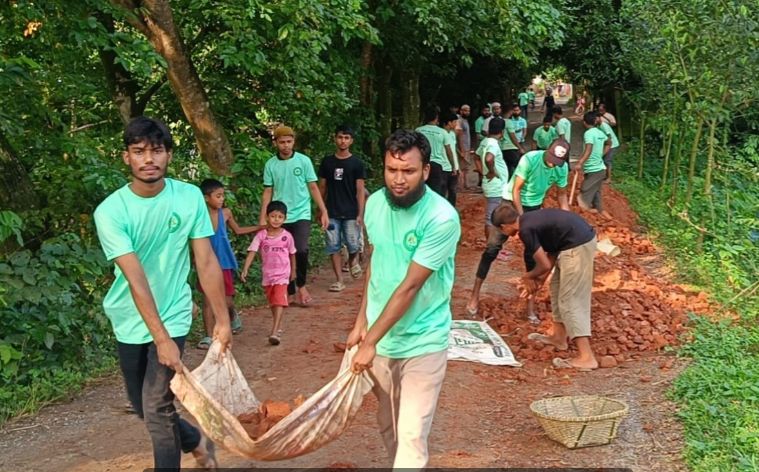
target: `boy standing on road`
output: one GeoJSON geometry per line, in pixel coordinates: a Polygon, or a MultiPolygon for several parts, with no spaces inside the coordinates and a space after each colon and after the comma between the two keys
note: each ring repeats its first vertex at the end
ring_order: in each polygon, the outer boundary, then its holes
{"type": "Polygon", "coordinates": [[[603,182],[606,178],[606,167],[603,161],[603,156],[609,151],[611,144],[611,138],[606,133],[596,126],[596,113],[588,112],[584,115],[583,124],[586,130],[583,137],[585,145],[583,155],[573,168],[575,172],[583,171],[583,180],[579,194],[577,198],[579,207],[586,211],[597,212],[607,219],[612,219],[611,215],[603,209],[601,191],[603,182]]]}
{"type": "MultiPolygon", "coordinates": [[[[205,200],[214,229],[214,234],[210,239],[212,247],[222,269],[226,299],[230,318],[230,324],[233,334],[238,334],[242,329],[242,322],[239,315],[235,309],[234,302],[235,289],[234,284],[234,275],[238,267],[237,261],[228,236],[227,225],[238,235],[249,234],[257,231],[261,228],[257,226],[239,227],[230,209],[224,207],[225,193],[224,186],[220,181],[213,179],[206,179],[199,184],[205,200]]],[[[208,349],[212,342],[212,335],[215,323],[215,315],[211,309],[209,302],[204,293],[203,298],[203,318],[206,334],[196,346],[200,349],[208,349]]],[[[203,287],[198,283],[198,289],[203,293],[203,287]]]]}
{"type": "Polygon", "coordinates": [[[368,238],[374,249],[369,266],[361,304],[354,327],[348,337],[347,346],[359,345],[352,366],[354,373],[369,369],[375,381],[374,392],[378,399],[378,424],[394,468],[422,469],[429,460],[428,438],[440,390],[445,376],[448,339],[451,323],[451,291],[453,286],[455,253],[460,236],[460,224],[457,212],[445,199],[428,189],[425,182],[430,170],[430,145],[420,132],[398,130],[387,139],[384,166],[385,187],[368,198],[366,209],[368,238]]]}
{"type": "Polygon", "coordinates": [[[278,152],[267,161],[264,168],[264,184],[259,221],[260,226],[266,226],[266,208],[272,200],[282,201],[288,208],[287,220],[283,226],[293,237],[296,248],[296,280],[288,286],[288,295],[296,295],[296,302],[304,306],[311,302],[312,298],[306,286],[308,269],[309,240],[311,228],[311,197],[316,203],[320,212],[320,225],[325,231],[329,224],[329,216],[318,187],[316,174],[310,157],[294,151],[295,135],[291,127],[280,126],[274,130],[274,141],[278,152]]]}
{"type": "Polygon", "coordinates": [[[518,235],[524,245],[525,259],[529,254],[535,261],[535,266],[521,278],[526,292],[522,295],[536,294],[555,266],[555,273],[550,283],[551,303],[554,321],[554,333],[549,336],[537,333],[528,334],[528,339],[552,345],[559,350],[567,350],[569,340],[575,343],[580,354],[573,359],[553,358],[553,366],[559,368],[596,369],[598,365],[590,345],[591,329],[591,297],[593,281],[593,268],[596,249],[596,234],[593,228],[580,216],[572,212],[556,209],[543,209],[519,215],[512,205],[502,205],[494,212],[493,222],[506,237],[518,235]]]}
{"type": "MultiPolygon", "coordinates": [[[[155,469],[180,470],[181,452],[192,452],[200,467],[215,468],[214,446],[207,437],[177,414],[169,384],[176,371],[182,373],[181,353],[192,322],[191,290],[187,278],[190,268],[189,249],[191,245],[199,278],[214,313],[227,313],[221,269],[209,241],[214,232],[202,194],[196,186],[164,177],[172,157],[173,141],[168,129],[162,122],[144,117],[132,119],[125,130],[123,160],[131,170],[132,182],[109,195],[97,208],[94,217],[100,242],[107,259],[116,262],[115,279],[103,302],[104,310],[112,324],[116,338],[119,361],[129,399],[139,416],[144,419],[151,438],[155,469]]],[[[214,337],[220,341],[224,351],[232,345],[228,316],[219,316],[215,322],[214,337]]]]}
{"type": "Polygon", "coordinates": [[[329,224],[326,234],[326,250],[331,259],[336,280],[328,289],[333,292],[341,292],[345,287],[342,278],[342,263],[341,248],[344,244],[348,251],[348,265],[351,275],[355,279],[359,278],[362,271],[357,259],[359,252],[359,242],[362,229],[365,199],[365,182],[366,174],[363,162],[350,151],[354,138],[354,131],[346,125],[340,125],[335,132],[336,152],[324,158],[319,169],[319,188],[329,213],[329,224]]]}
{"type": "Polygon", "coordinates": [[[429,176],[427,180],[427,185],[441,196],[446,196],[448,179],[453,168],[452,162],[448,157],[445,151],[446,141],[448,136],[447,131],[439,126],[439,112],[437,107],[429,106],[425,111],[424,120],[426,124],[417,128],[416,131],[421,133],[426,137],[431,149],[431,158],[429,176]]]}
{"type": "Polygon", "coordinates": [[[555,128],[559,138],[563,138],[566,142],[571,144],[571,122],[567,118],[563,116],[563,112],[562,107],[557,105],[553,109],[553,117],[556,122],[555,128]]]}
{"type": "Polygon", "coordinates": [[[535,150],[544,150],[548,149],[553,141],[559,137],[555,129],[552,125],[553,119],[551,116],[544,116],[542,126],[538,127],[534,130],[532,149],[535,150]]]}

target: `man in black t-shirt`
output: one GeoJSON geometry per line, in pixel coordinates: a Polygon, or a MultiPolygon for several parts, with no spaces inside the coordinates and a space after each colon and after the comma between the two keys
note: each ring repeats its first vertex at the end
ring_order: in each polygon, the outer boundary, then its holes
{"type": "Polygon", "coordinates": [[[323,159],[319,169],[319,187],[329,215],[329,224],[326,234],[326,250],[331,258],[336,280],[328,289],[336,293],[345,289],[341,274],[342,263],[340,251],[344,244],[349,252],[348,266],[352,277],[358,279],[361,275],[362,271],[357,259],[360,247],[359,240],[362,229],[365,199],[364,184],[366,174],[363,162],[357,157],[352,155],[350,148],[354,138],[354,132],[350,127],[342,125],[337,127],[335,134],[336,153],[323,159]]]}
{"type": "Polygon", "coordinates": [[[507,236],[518,234],[524,245],[525,256],[532,255],[536,263],[535,267],[522,277],[524,288],[523,296],[536,293],[554,268],[555,272],[550,283],[551,303],[554,321],[554,333],[549,336],[532,332],[527,338],[546,344],[550,344],[560,350],[566,350],[569,346],[567,340],[575,342],[579,353],[577,357],[569,359],[553,358],[553,365],[558,368],[596,369],[598,365],[590,345],[591,327],[590,315],[594,257],[596,250],[596,232],[580,215],[560,209],[543,209],[519,215],[513,206],[504,203],[494,211],[491,223],[507,236]]]}

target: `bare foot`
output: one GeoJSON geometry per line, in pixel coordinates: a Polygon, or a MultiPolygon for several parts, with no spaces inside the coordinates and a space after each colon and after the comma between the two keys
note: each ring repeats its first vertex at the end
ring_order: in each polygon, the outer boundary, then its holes
{"type": "Polygon", "coordinates": [[[559,350],[568,350],[568,345],[566,339],[562,341],[539,333],[530,333],[527,339],[540,342],[544,344],[552,345],[559,350]]]}
{"type": "Polygon", "coordinates": [[[613,220],[613,218],[611,214],[604,210],[605,211],[600,212],[600,215],[604,218],[608,220],[613,220]]]}
{"type": "Polygon", "coordinates": [[[310,304],[313,300],[306,286],[298,288],[298,292],[296,298],[299,303],[304,306],[310,304]]]}
{"type": "Polygon", "coordinates": [[[597,369],[598,367],[598,363],[595,358],[584,360],[577,358],[568,359],[558,358],[554,358],[552,362],[553,366],[558,369],[571,368],[585,371],[597,369]]]}
{"type": "Polygon", "coordinates": [[[466,305],[465,308],[467,314],[473,317],[477,315],[478,311],[478,304],[477,300],[474,300],[470,299],[466,305]]]}

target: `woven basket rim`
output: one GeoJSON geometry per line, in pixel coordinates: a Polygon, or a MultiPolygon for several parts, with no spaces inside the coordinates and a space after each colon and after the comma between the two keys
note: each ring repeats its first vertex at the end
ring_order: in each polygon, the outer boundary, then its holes
{"type": "Polygon", "coordinates": [[[533,401],[530,405],[531,412],[537,417],[552,421],[567,422],[578,422],[599,421],[617,418],[626,415],[629,410],[627,403],[621,400],[616,399],[599,395],[575,395],[571,396],[561,396],[545,398],[533,401]],[[537,405],[564,399],[601,399],[618,404],[621,408],[618,410],[607,414],[591,416],[566,416],[562,417],[547,415],[535,409],[537,405]]]}

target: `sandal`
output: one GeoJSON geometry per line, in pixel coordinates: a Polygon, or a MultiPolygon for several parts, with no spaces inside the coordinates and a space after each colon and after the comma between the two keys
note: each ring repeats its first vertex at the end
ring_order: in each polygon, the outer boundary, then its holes
{"type": "Polygon", "coordinates": [[[496,258],[497,260],[504,261],[508,261],[509,259],[509,252],[505,250],[500,250],[496,258]]]}
{"type": "Polygon", "coordinates": [[[241,319],[237,311],[232,309],[233,317],[230,323],[230,329],[231,327],[232,334],[239,334],[242,330],[243,328],[241,319]]]}
{"type": "Polygon", "coordinates": [[[279,332],[277,335],[273,335],[269,336],[268,340],[270,344],[274,346],[279,345],[281,341],[279,332]]]}
{"type": "Polygon", "coordinates": [[[357,265],[353,265],[350,269],[350,273],[351,275],[354,279],[358,279],[362,274],[362,269],[360,265],[356,264],[357,265]]]}
{"type": "Polygon", "coordinates": [[[340,292],[344,290],[345,288],[345,284],[341,282],[334,282],[334,283],[330,285],[329,290],[331,292],[340,292]]]}
{"type": "Polygon", "coordinates": [[[197,348],[203,350],[207,350],[209,349],[211,344],[212,344],[212,338],[208,336],[206,336],[201,339],[197,345],[197,348]]]}

